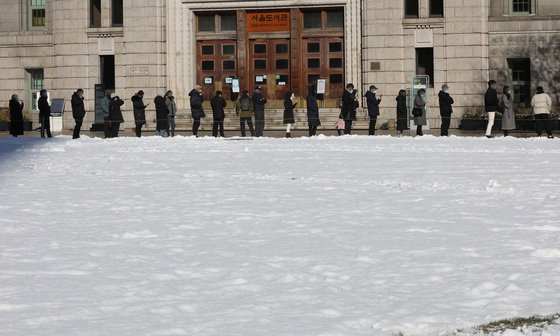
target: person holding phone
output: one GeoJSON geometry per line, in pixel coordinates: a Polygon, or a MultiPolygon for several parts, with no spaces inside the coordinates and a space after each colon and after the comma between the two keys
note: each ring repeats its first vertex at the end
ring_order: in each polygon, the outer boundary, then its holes
{"type": "Polygon", "coordinates": [[[379,105],[381,101],[383,96],[381,94],[378,99],[376,96],[377,88],[375,85],[371,85],[368,92],[365,94],[367,103],[368,114],[370,118],[369,131],[368,135],[375,135],[375,129],[377,118],[379,115],[379,105]]]}

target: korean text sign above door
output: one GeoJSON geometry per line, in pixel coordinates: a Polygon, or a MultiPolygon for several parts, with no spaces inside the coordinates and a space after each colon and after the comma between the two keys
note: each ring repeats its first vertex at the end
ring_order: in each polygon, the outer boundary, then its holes
{"type": "Polygon", "coordinates": [[[251,32],[284,31],[290,31],[290,12],[286,11],[287,12],[259,12],[247,13],[248,31],[251,32]]]}

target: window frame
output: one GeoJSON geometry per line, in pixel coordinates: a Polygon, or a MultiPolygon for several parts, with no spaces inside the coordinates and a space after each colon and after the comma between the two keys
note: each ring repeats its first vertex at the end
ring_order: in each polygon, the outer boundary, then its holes
{"type": "Polygon", "coordinates": [[[90,24],[89,27],[92,28],[100,28],[102,25],[102,12],[101,0],[90,0],[89,3],[90,9],[89,7],[90,14],[89,19],[90,24]],[[94,13],[94,5],[95,1],[99,3],[99,24],[95,24],[94,22],[94,18],[95,14],[94,13]]]}
{"type": "Polygon", "coordinates": [[[515,16],[522,16],[531,15],[532,13],[532,4],[531,0],[526,0],[528,3],[528,11],[514,11],[514,1],[517,1],[515,0],[509,0],[509,11],[510,15],[515,16]]]}
{"type": "Polygon", "coordinates": [[[114,27],[123,27],[124,25],[124,7],[123,0],[112,0],[111,3],[111,26],[114,27]],[[122,22],[115,22],[117,6],[114,5],[118,2],[120,2],[120,14],[121,14],[120,18],[122,22]]]}
{"type": "Polygon", "coordinates": [[[429,82],[430,88],[434,88],[435,78],[435,61],[434,48],[432,47],[428,47],[426,48],[415,48],[415,74],[416,76],[423,75],[427,75],[429,76],[430,84],[429,82]],[[419,53],[420,54],[422,50],[431,50],[431,55],[432,63],[430,69],[426,70],[431,70],[431,74],[430,71],[426,71],[426,73],[422,74],[419,73],[419,69],[420,61],[419,63],[420,57],[419,53]]]}
{"type": "Polygon", "coordinates": [[[43,4],[41,5],[33,5],[33,0],[27,0],[28,18],[28,30],[42,30],[46,28],[47,26],[47,17],[46,4],[46,0],[38,0],[43,2],[43,4]],[[44,12],[43,25],[37,26],[33,25],[34,21],[33,11],[35,10],[41,10],[44,12]]]}
{"type": "Polygon", "coordinates": [[[419,0],[412,0],[416,2],[416,13],[415,15],[411,15],[407,14],[408,12],[408,7],[407,5],[409,0],[404,0],[404,18],[415,19],[419,18],[420,16],[420,7],[419,0]]]}
{"type": "Polygon", "coordinates": [[[444,18],[445,16],[445,1],[443,0],[429,0],[429,14],[430,18],[444,18]],[[436,1],[441,1],[441,14],[434,14],[433,9],[433,2],[435,2],[436,1]]]}

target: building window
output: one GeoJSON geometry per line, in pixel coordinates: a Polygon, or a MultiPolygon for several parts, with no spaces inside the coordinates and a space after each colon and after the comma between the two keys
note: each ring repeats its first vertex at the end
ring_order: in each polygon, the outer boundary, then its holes
{"type": "Polygon", "coordinates": [[[29,90],[30,96],[28,96],[31,100],[30,104],[27,106],[31,106],[32,110],[36,111],[38,110],[37,101],[39,97],[39,93],[44,87],[44,69],[27,69],[29,81],[29,90]]]}
{"type": "Polygon", "coordinates": [[[101,0],[90,0],[90,27],[101,27],[101,0]]]}
{"type": "Polygon", "coordinates": [[[112,0],[112,26],[123,26],[123,0],[112,0]]]}
{"type": "Polygon", "coordinates": [[[333,42],[329,43],[329,52],[342,52],[342,43],[340,42],[333,42]]]}
{"type": "Polygon", "coordinates": [[[405,17],[408,18],[418,18],[419,16],[419,5],[418,0],[405,0],[405,17]]]}
{"type": "Polygon", "coordinates": [[[233,60],[224,60],[223,63],[223,69],[224,71],[229,70],[235,70],[235,61],[233,60]]]}
{"type": "Polygon", "coordinates": [[[444,1],[442,0],[430,0],[430,17],[444,17],[444,1]]]}
{"type": "Polygon", "coordinates": [[[115,55],[104,55],[100,57],[100,68],[101,82],[105,87],[106,89],[111,90],[115,89],[115,55]]]}
{"type": "Polygon", "coordinates": [[[29,29],[41,29],[46,26],[46,0],[28,0],[29,8],[28,13],[29,11],[29,29]]]}
{"type": "Polygon", "coordinates": [[[433,48],[416,48],[416,75],[425,75],[429,76],[430,86],[433,87],[434,83],[434,65],[433,48]]]}
{"type": "Polygon", "coordinates": [[[344,28],[344,14],[343,10],[330,10],[326,12],[327,14],[327,28],[344,28]]]}
{"type": "Polygon", "coordinates": [[[289,48],[288,49],[288,44],[276,44],[276,54],[288,54],[289,48]]]}
{"type": "Polygon", "coordinates": [[[329,67],[332,68],[342,68],[342,58],[330,58],[329,61],[329,67]]]}
{"type": "Polygon", "coordinates": [[[215,19],[214,15],[199,15],[197,16],[198,22],[198,31],[201,32],[215,32],[215,19]]]}
{"type": "Polygon", "coordinates": [[[303,14],[304,28],[307,29],[322,29],[321,11],[305,11],[303,14]]]}
{"type": "Polygon", "coordinates": [[[265,60],[254,60],[254,69],[257,70],[266,70],[267,68],[267,61],[265,60]]]}
{"type": "Polygon", "coordinates": [[[276,69],[288,69],[289,67],[289,61],[286,59],[279,59],[277,60],[276,61],[276,69]]]}
{"type": "Polygon", "coordinates": [[[202,46],[201,47],[201,54],[207,56],[209,55],[210,56],[214,55],[214,46],[212,45],[204,45],[202,46]]]}
{"type": "Polygon", "coordinates": [[[310,53],[319,53],[320,51],[320,43],[314,42],[309,42],[307,45],[307,52],[310,53]]]}
{"type": "Polygon", "coordinates": [[[205,71],[213,71],[214,69],[214,61],[202,61],[202,70],[205,71]]]}
{"type": "Polygon", "coordinates": [[[329,77],[330,84],[343,84],[343,75],[341,74],[331,74],[329,77]]]}
{"type": "Polygon", "coordinates": [[[529,14],[531,11],[531,1],[529,0],[511,0],[511,13],[514,14],[529,14]]]}
{"type": "Polygon", "coordinates": [[[254,44],[254,54],[266,54],[267,52],[267,45],[265,44],[254,44]]]}
{"type": "Polygon", "coordinates": [[[231,13],[233,14],[224,14],[220,15],[220,30],[223,31],[236,31],[237,29],[237,18],[235,13],[231,13]]]}
{"type": "Polygon", "coordinates": [[[225,55],[235,55],[235,45],[223,45],[222,48],[222,54],[225,55]]]}
{"type": "Polygon", "coordinates": [[[320,59],[318,58],[311,58],[307,60],[307,67],[310,69],[316,69],[320,68],[320,59]]]}
{"type": "Polygon", "coordinates": [[[530,64],[530,59],[526,58],[522,58],[520,59],[508,59],[508,63],[510,74],[512,91],[514,99],[514,105],[521,107],[525,107],[529,106],[530,99],[531,79],[530,73],[531,69],[530,64]]]}

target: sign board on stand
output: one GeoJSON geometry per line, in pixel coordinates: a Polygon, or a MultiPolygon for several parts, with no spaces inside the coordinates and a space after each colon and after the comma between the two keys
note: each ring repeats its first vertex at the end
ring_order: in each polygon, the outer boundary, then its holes
{"type": "Polygon", "coordinates": [[[65,98],[52,98],[51,111],[50,124],[52,132],[61,132],[63,128],[62,116],[63,116],[65,105],[65,98]]]}
{"type": "Polygon", "coordinates": [[[239,79],[232,79],[231,83],[232,87],[232,92],[235,93],[239,93],[240,91],[240,86],[239,79]]]}

